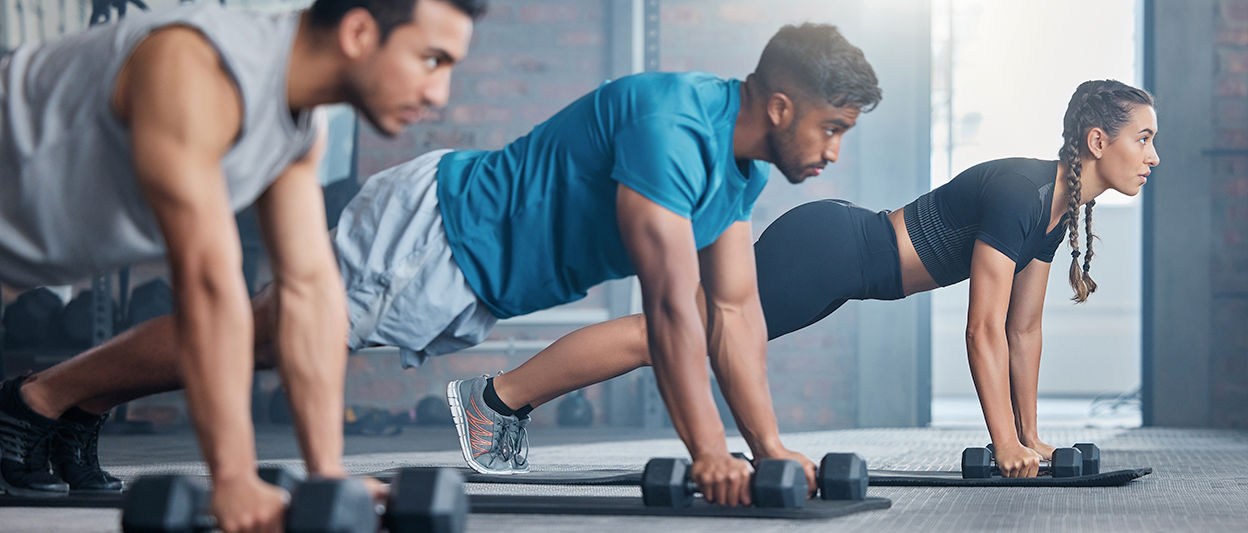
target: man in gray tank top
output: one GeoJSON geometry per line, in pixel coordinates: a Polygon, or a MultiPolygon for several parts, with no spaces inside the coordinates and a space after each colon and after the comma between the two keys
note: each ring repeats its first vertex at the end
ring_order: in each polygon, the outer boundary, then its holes
{"type": "Polygon", "coordinates": [[[275,324],[281,372],[289,395],[309,473],[344,476],[341,460],[346,320],[343,288],[327,236],[316,167],[324,146],[312,109],[321,104],[348,102],[381,133],[394,135],[448,98],[450,69],[466,52],[475,18],[483,12],[485,0],[316,0],[306,12],[269,16],[223,9],[211,3],[136,15],[46,44],[23,47],[0,59],[0,282],[21,286],[67,283],[134,262],[167,256],[177,301],[176,334],[181,360],[167,365],[140,350],[100,362],[85,354],[43,372],[6,381],[0,391],[0,488],[15,494],[48,494],[74,489],[119,489],[121,484],[92,464],[54,461],[57,455],[75,455],[74,445],[91,446],[102,418],[87,390],[123,384],[137,374],[161,374],[183,384],[203,454],[213,475],[213,511],[224,531],[278,528],[284,494],[258,480],[249,407],[255,321],[275,324]],[[255,202],[273,263],[279,311],[270,316],[252,316],[241,272],[241,255],[233,213],[255,202]],[[49,472],[49,453],[58,472],[49,472]]]}

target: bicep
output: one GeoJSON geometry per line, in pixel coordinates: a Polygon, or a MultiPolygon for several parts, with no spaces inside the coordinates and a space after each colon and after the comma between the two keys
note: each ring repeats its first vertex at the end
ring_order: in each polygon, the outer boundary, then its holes
{"type": "Polygon", "coordinates": [[[969,330],[981,327],[1003,328],[1008,311],[1013,281],[1015,264],[1013,260],[989,244],[981,240],[977,240],[974,245],[970,276],[970,292],[967,328],[969,330]]]}
{"type": "Polygon", "coordinates": [[[758,300],[757,280],[751,226],[747,220],[731,224],[713,243],[702,250],[699,254],[701,277],[708,301],[723,306],[739,307],[758,300]]]}

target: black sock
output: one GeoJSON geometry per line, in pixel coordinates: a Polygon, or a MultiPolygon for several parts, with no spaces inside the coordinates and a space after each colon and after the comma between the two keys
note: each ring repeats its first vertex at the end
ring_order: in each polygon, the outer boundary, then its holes
{"type": "Polygon", "coordinates": [[[92,426],[98,422],[102,415],[93,414],[75,406],[68,409],[61,415],[60,420],[76,423],[81,425],[92,426]]]}
{"type": "Polygon", "coordinates": [[[515,417],[522,419],[527,418],[534,408],[531,404],[527,404],[520,408],[515,411],[515,417]]]}
{"type": "Polygon", "coordinates": [[[486,387],[483,392],[483,399],[487,406],[500,414],[507,416],[512,416],[516,414],[516,411],[507,406],[498,396],[495,390],[493,382],[493,378],[488,378],[486,387]]]}

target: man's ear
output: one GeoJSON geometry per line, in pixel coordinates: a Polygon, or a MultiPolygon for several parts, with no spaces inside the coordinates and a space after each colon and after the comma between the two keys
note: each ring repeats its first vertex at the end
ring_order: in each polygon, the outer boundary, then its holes
{"type": "Polygon", "coordinates": [[[352,59],[357,59],[370,53],[377,48],[380,40],[380,31],[375,19],[368,11],[362,8],[355,8],[348,11],[340,21],[336,30],[339,47],[345,56],[352,59]]]}
{"type": "Polygon", "coordinates": [[[772,126],[778,129],[784,129],[788,128],[796,117],[796,111],[794,102],[785,93],[775,92],[768,97],[766,105],[767,116],[772,126]]]}

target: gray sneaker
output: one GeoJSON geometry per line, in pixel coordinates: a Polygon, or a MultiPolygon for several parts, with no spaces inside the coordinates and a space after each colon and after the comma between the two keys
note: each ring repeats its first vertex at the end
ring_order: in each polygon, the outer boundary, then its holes
{"type": "Polygon", "coordinates": [[[516,416],[503,416],[487,406],[483,399],[483,392],[487,382],[487,375],[482,377],[453,381],[447,386],[447,398],[460,440],[463,457],[472,469],[483,474],[507,475],[527,470],[527,461],[524,470],[517,471],[512,458],[528,452],[518,449],[522,443],[527,445],[527,437],[516,416]]]}

